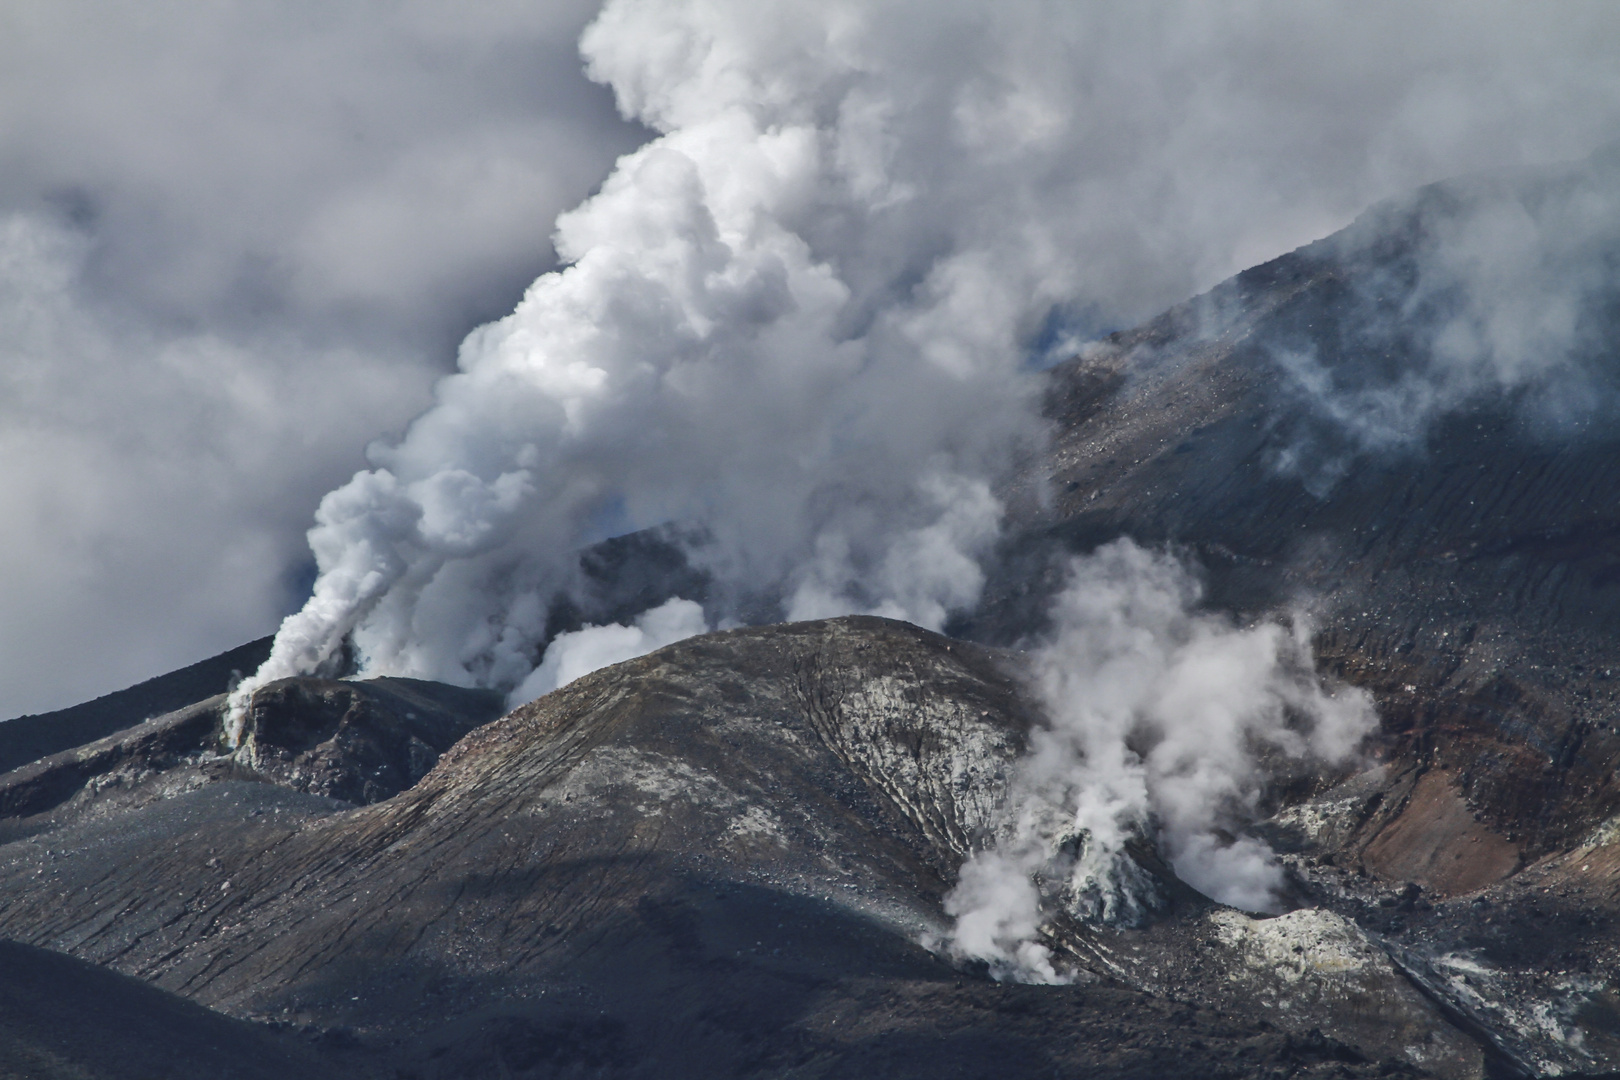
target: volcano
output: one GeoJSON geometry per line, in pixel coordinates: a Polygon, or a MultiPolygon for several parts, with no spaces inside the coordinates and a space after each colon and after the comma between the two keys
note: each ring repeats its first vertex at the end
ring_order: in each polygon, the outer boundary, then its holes
{"type": "MultiPolygon", "coordinates": [[[[264,642],[66,713],[0,724],[0,886],[0,1063],[30,1077],[190,1075],[331,1075],[388,1077],[1251,1076],[1602,1076],[1620,1073],[1620,741],[1614,701],[1620,668],[1620,437],[1603,413],[1620,381],[1618,247],[1568,218],[1620,181],[1602,158],[1562,169],[1446,182],[1370,211],[1345,231],[1255,268],[1137,328],[1094,343],[1046,375],[1050,444],[1001,493],[1013,514],[979,607],[940,634],[870,616],[736,629],[691,639],[584,677],[507,714],[499,694],[405,679],[286,679],[258,691],[236,746],[223,737],[226,679],[264,653],[264,642]],[[1380,720],[1362,755],[1339,769],[1276,768],[1249,832],[1276,852],[1289,882],[1280,913],[1242,912],[1199,895],[1147,835],[1128,854],[1164,900],[1150,918],[1120,925],[1051,906],[1039,933],[1068,976],[1064,986],[1003,982],[946,949],[946,900],[964,860],[986,843],[1042,711],[1027,666],[1069,558],[1124,536],[1200,566],[1206,604],[1240,623],[1284,613],[1310,636],[1319,669],[1372,695],[1380,720]],[[1457,245],[1508,214],[1548,238],[1522,288],[1579,282],[1566,336],[1542,341],[1543,373],[1458,361],[1459,326],[1488,348],[1491,310],[1472,308],[1457,245]],[[139,1008],[171,1019],[121,1024],[139,1008]]],[[[602,566],[622,569],[639,606],[691,590],[694,572],[651,536],[602,566]]]]}

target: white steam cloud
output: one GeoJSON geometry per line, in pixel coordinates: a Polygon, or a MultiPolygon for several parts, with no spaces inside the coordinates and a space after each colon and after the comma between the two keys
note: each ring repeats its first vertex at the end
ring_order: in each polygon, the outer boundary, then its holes
{"type": "Polygon", "coordinates": [[[679,598],[675,598],[642,613],[628,626],[613,624],[598,626],[589,625],[577,631],[560,634],[547,646],[543,661],[509,696],[508,705],[515,708],[598,669],[643,655],[663,646],[707,632],[709,628],[700,604],[679,598]]]}
{"type": "Polygon", "coordinates": [[[703,6],[612,3],[583,39],[593,74],[613,84],[623,107],[664,134],[622,161],[598,195],[559,221],[557,247],[570,266],[535,283],[515,314],[470,336],[435,408],[417,420],[399,445],[373,452],[378,466],[325,498],[310,538],[321,570],[310,604],[283,624],[270,662],[238,691],[240,702],[263,681],[316,668],[348,637],[366,670],[515,688],[537,667],[551,596],[569,587],[578,549],[599,537],[676,521],[703,540],[688,553],[718,581],[714,618],[743,603],[762,603],[791,618],[871,610],[933,627],[976,602],[983,580],[978,559],[997,537],[1001,510],[990,483],[1037,434],[1026,342],[1068,288],[1065,254],[1011,228],[1030,186],[1012,177],[1044,155],[1037,132],[967,122],[894,57],[874,55],[865,17],[853,9],[787,8],[767,19],[703,6]],[[954,135],[1001,145],[989,166],[923,177],[933,145],[954,135]]]}
{"type": "Polygon", "coordinates": [[[1161,886],[1131,855],[1132,845],[1159,851],[1181,879],[1217,901],[1250,910],[1269,910],[1283,881],[1280,867],[1265,844],[1242,834],[1262,793],[1267,755],[1343,763],[1376,721],[1368,695],[1352,688],[1326,689],[1315,674],[1304,624],[1296,619],[1292,630],[1272,621],[1241,628],[1222,616],[1196,610],[1201,592],[1197,579],[1174,558],[1119,540],[1072,562],[1069,584],[1054,602],[1052,636],[1031,657],[1048,724],[1031,732],[1029,749],[1011,785],[1008,810],[993,843],[967,860],[945,908],[957,920],[948,947],[959,955],[988,961],[997,977],[1041,982],[1063,981],[1039,930],[1055,910],[1089,921],[1131,925],[1144,921],[1167,900],[1161,886]]]}
{"type": "Polygon", "coordinates": [[[363,670],[519,689],[540,664],[555,595],[580,593],[577,551],[601,538],[675,522],[711,582],[704,621],[876,611],[935,627],[978,600],[981,559],[1001,528],[994,482],[1039,436],[1032,365],[1111,318],[1136,318],[1234,270],[1282,236],[1325,232],[1397,175],[1424,171],[1434,125],[1451,124],[1453,162],[1507,139],[1518,156],[1579,134],[1580,125],[1525,126],[1492,141],[1485,118],[1524,117],[1591,85],[1587,67],[1523,93],[1535,56],[1594,48],[1585,37],[1554,35],[1503,67],[1499,37],[1448,27],[1442,76],[1421,47],[1379,55],[1387,81],[1318,63],[1365,34],[1360,19],[1302,20],[1289,5],[1245,7],[1230,22],[1195,3],[1160,11],[1087,4],[897,4],[609,1],[581,40],[590,75],[611,87],[624,114],[659,134],[620,162],[597,195],[558,220],[555,245],[565,268],[537,279],[513,314],[468,336],[434,404],[396,444],[374,446],[369,469],[323,499],[310,539],[320,572],[308,604],[282,624],[270,662],[238,689],[237,705],[267,680],[319,668],[349,645],[363,670]],[[1361,155],[1350,167],[1301,170],[1294,149],[1305,144],[1361,155]],[[1293,200],[1260,236],[1233,206],[1293,200]],[[1258,90],[1235,76],[1310,70],[1314,79],[1258,90]],[[1257,26],[1311,56],[1257,52],[1257,26]],[[1436,86],[1490,84],[1489,110],[1436,86]],[[1323,142],[1317,121],[1330,116],[1354,136],[1323,142]]]}
{"type": "Polygon", "coordinates": [[[467,328],[506,312],[538,273],[556,264],[547,239],[558,212],[580,202],[646,133],[616,116],[610,94],[581,75],[576,41],[596,6],[591,0],[455,5],[428,0],[326,2],[11,0],[0,6],[0,456],[0,556],[11,571],[0,575],[0,719],[89,699],[265,634],[307,597],[312,568],[305,535],[319,498],[364,466],[363,443],[422,412],[467,328]]]}

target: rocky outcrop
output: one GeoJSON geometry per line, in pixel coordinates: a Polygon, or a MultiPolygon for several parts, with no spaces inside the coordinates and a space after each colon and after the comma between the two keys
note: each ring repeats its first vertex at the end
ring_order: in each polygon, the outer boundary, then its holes
{"type": "Polygon", "coordinates": [[[471,729],[498,717],[504,710],[504,695],[491,691],[463,689],[419,680],[382,678],[359,683],[301,677],[272,683],[256,691],[248,704],[239,744],[230,757],[270,781],[297,790],[364,805],[380,801],[411,787],[431,770],[442,754],[471,729]]]}
{"type": "Polygon", "coordinates": [[[1569,850],[1516,866],[1516,849],[1457,810],[1462,798],[1442,772],[1391,778],[1375,770],[1287,810],[1262,828],[1311,891],[1311,903],[1353,922],[1379,944],[1405,977],[1494,1056],[1502,1070],[1530,1076],[1603,1076],[1613,1074],[1620,1059],[1620,1012],[1615,1005],[1613,973],[1620,969],[1620,887],[1620,836],[1600,825],[1569,850]],[[1382,879],[1376,869],[1389,870],[1395,857],[1456,891],[1382,879]],[[1332,848],[1308,839],[1314,825],[1320,838],[1337,838],[1332,848]],[[1378,805],[1386,791],[1392,807],[1378,805]]]}

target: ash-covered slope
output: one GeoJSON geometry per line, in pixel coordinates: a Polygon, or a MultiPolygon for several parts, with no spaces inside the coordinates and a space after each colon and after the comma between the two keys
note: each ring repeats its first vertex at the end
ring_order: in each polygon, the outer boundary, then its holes
{"type": "MultiPolygon", "coordinates": [[[[986,650],[881,619],[854,618],[709,635],[592,675],[469,735],[413,788],[383,803],[355,808],[267,784],[227,780],[106,817],[82,810],[0,849],[0,933],[97,961],[232,1014],[345,1032],[347,1068],[417,1076],[660,1076],[1033,1075],[1158,1076],[1187,1067],[1201,1075],[1382,1075],[1416,1070],[1383,1031],[1347,1042],[1267,1015],[1249,986],[1229,987],[1224,967],[1161,973],[1184,992],[1145,994],[1110,950],[1170,959],[1176,939],[1069,927],[1061,936],[1084,975],[1073,987],[1006,986],[958,969],[917,944],[944,929],[940,902],[969,846],[990,820],[1033,715],[1009,672],[986,650]]],[[[1418,1036],[1446,1075],[1477,1075],[1481,1055],[1378,957],[1362,957],[1386,973],[1380,1015],[1418,1036]]],[[[1205,918],[1211,906],[1190,901],[1187,919],[1205,918]]]]}
{"type": "Polygon", "coordinates": [[[1620,655],[1620,437],[1611,408],[1620,379],[1620,174],[1612,161],[1437,185],[1406,201],[1374,209],[1345,232],[1254,269],[1143,327],[1114,337],[1055,372],[1049,408],[1056,425],[1045,504],[1026,488],[1024,525],[969,632],[989,640],[1017,641],[1040,623],[1064,553],[1123,535],[1175,546],[1204,566],[1212,604],[1248,614],[1294,609],[1309,618],[1320,663],[1375,695],[1382,721],[1376,769],[1314,797],[1308,781],[1273,791],[1282,812],[1264,830],[1327,904],[1384,938],[1412,975],[1529,1072],[1554,1075],[1620,1070],[1615,914],[1620,897],[1620,722],[1615,701],[1620,655]],[[1524,296],[1557,324],[1530,323],[1513,355],[1504,340],[1525,329],[1524,296]]]}
{"type": "MultiPolygon", "coordinates": [[[[223,780],[263,782],[354,804],[378,802],[416,783],[461,736],[501,714],[504,699],[499,694],[409,679],[383,678],[358,683],[309,678],[274,684],[261,691],[240,748],[226,748],[221,718],[225,694],[214,694],[184,708],[151,718],[87,744],[47,756],[0,775],[0,837],[23,835],[89,814],[101,818],[223,780]]],[[[6,747],[8,731],[0,726],[0,747],[6,747]]],[[[34,734],[25,731],[21,741],[27,746],[34,734]]]]}

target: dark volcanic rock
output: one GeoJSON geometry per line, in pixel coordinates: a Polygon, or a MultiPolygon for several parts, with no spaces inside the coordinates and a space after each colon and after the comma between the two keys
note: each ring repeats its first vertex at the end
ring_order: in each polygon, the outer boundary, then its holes
{"type": "Polygon", "coordinates": [[[216,695],[201,702],[71,750],[61,752],[0,775],[0,812],[11,832],[16,832],[19,824],[50,813],[83,796],[93,800],[103,796],[109,787],[122,789],[158,774],[168,774],[183,764],[189,764],[217,748],[223,695],[216,695]]]}
{"type": "MultiPolygon", "coordinates": [[[[1251,270],[1053,373],[1050,500],[1019,532],[979,614],[963,630],[985,641],[1015,641],[1042,625],[1064,552],[1082,551],[1120,535],[1179,546],[1203,565],[1212,604],[1252,615],[1295,606],[1315,624],[1317,653],[1329,670],[1376,693],[1390,755],[1404,770],[1442,768],[1468,811],[1517,853],[1490,862],[1503,871],[1576,842],[1591,826],[1620,812],[1620,733],[1616,721],[1620,634],[1620,431],[1607,422],[1555,427],[1526,405],[1527,393],[1480,394],[1432,417],[1432,427],[1412,445],[1357,453],[1288,370],[1285,359],[1308,350],[1333,380],[1350,387],[1384,386],[1380,370],[1424,370],[1434,346],[1418,328],[1429,315],[1409,308],[1419,265],[1453,220],[1491,201],[1534,208],[1554,189],[1614,188],[1612,174],[1584,166],[1544,177],[1434,186],[1408,202],[1377,208],[1346,231],[1251,270]]],[[[1608,351],[1586,358],[1597,401],[1620,381],[1620,279],[1610,273],[1598,295],[1582,298],[1593,321],[1587,335],[1608,351]]],[[[1415,863],[1389,849],[1382,858],[1410,876],[1415,863]]]]}
{"type": "Polygon", "coordinates": [[[499,716],[504,704],[500,694],[393,677],[351,683],[308,678],[271,683],[255,695],[239,749],[228,748],[223,730],[224,694],[220,694],[74,749],[60,752],[0,775],[0,838],[59,827],[86,815],[101,818],[224,780],[263,782],[354,803],[376,802],[407,788],[432,768],[439,755],[470,730],[499,716]]]}
{"type": "Polygon", "coordinates": [[[1532,175],[1443,184],[1371,212],[1349,230],[1252,270],[1054,372],[1049,408],[1055,422],[1047,500],[1012,492],[1025,514],[979,613],[959,629],[985,641],[1015,641],[1038,629],[1067,557],[1123,534],[1176,548],[1203,567],[1209,602],[1245,617],[1292,610],[1309,618],[1322,665],[1374,693],[1383,724],[1373,749],[1381,765],[1356,777],[1299,777],[1271,793],[1277,816],[1261,829],[1287,857],[1313,902],[1362,928],[1445,1011],[1500,1055],[1499,1067],[1540,1075],[1609,1074],[1620,1068],[1613,1004],[1620,953],[1612,924],[1620,881],[1620,722],[1615,697],[1620,664],[1620,434],[1606,409],[1620,380],[1620,250],[1601,232],[1544,248],[1545,271],[1576,281],[1576,333],[1573,357],[1540,357],[1589,400],[1556,418],[1545,407],[1552,383],[1479,390],[1419,419],[1409,443],[1368,449],[1332,413],[1351,393],[1398,390],[1410,373],[1433,372],[1446,312],[1420,285],[1439,248],[1473,215],[1503,212],[1547,232],[1559,208],[1615,191],[1613,166],[1599,163],[1532,175]],[[1309,356],[1318,385],[1301,382],[1298,357],[1309,356]]]}
{"type": "Polygon", "coordinates": [[[253,693],[235,758],[264,777],[290,788],[361,804],[381,801],[417,783],[437,762],[440,755],[473,728],[494,719],[504,711],[504,696],[492,691],[466,689],[418,680],[385,678],[358,683],[300,677],[272,683],[253,693]]]}

